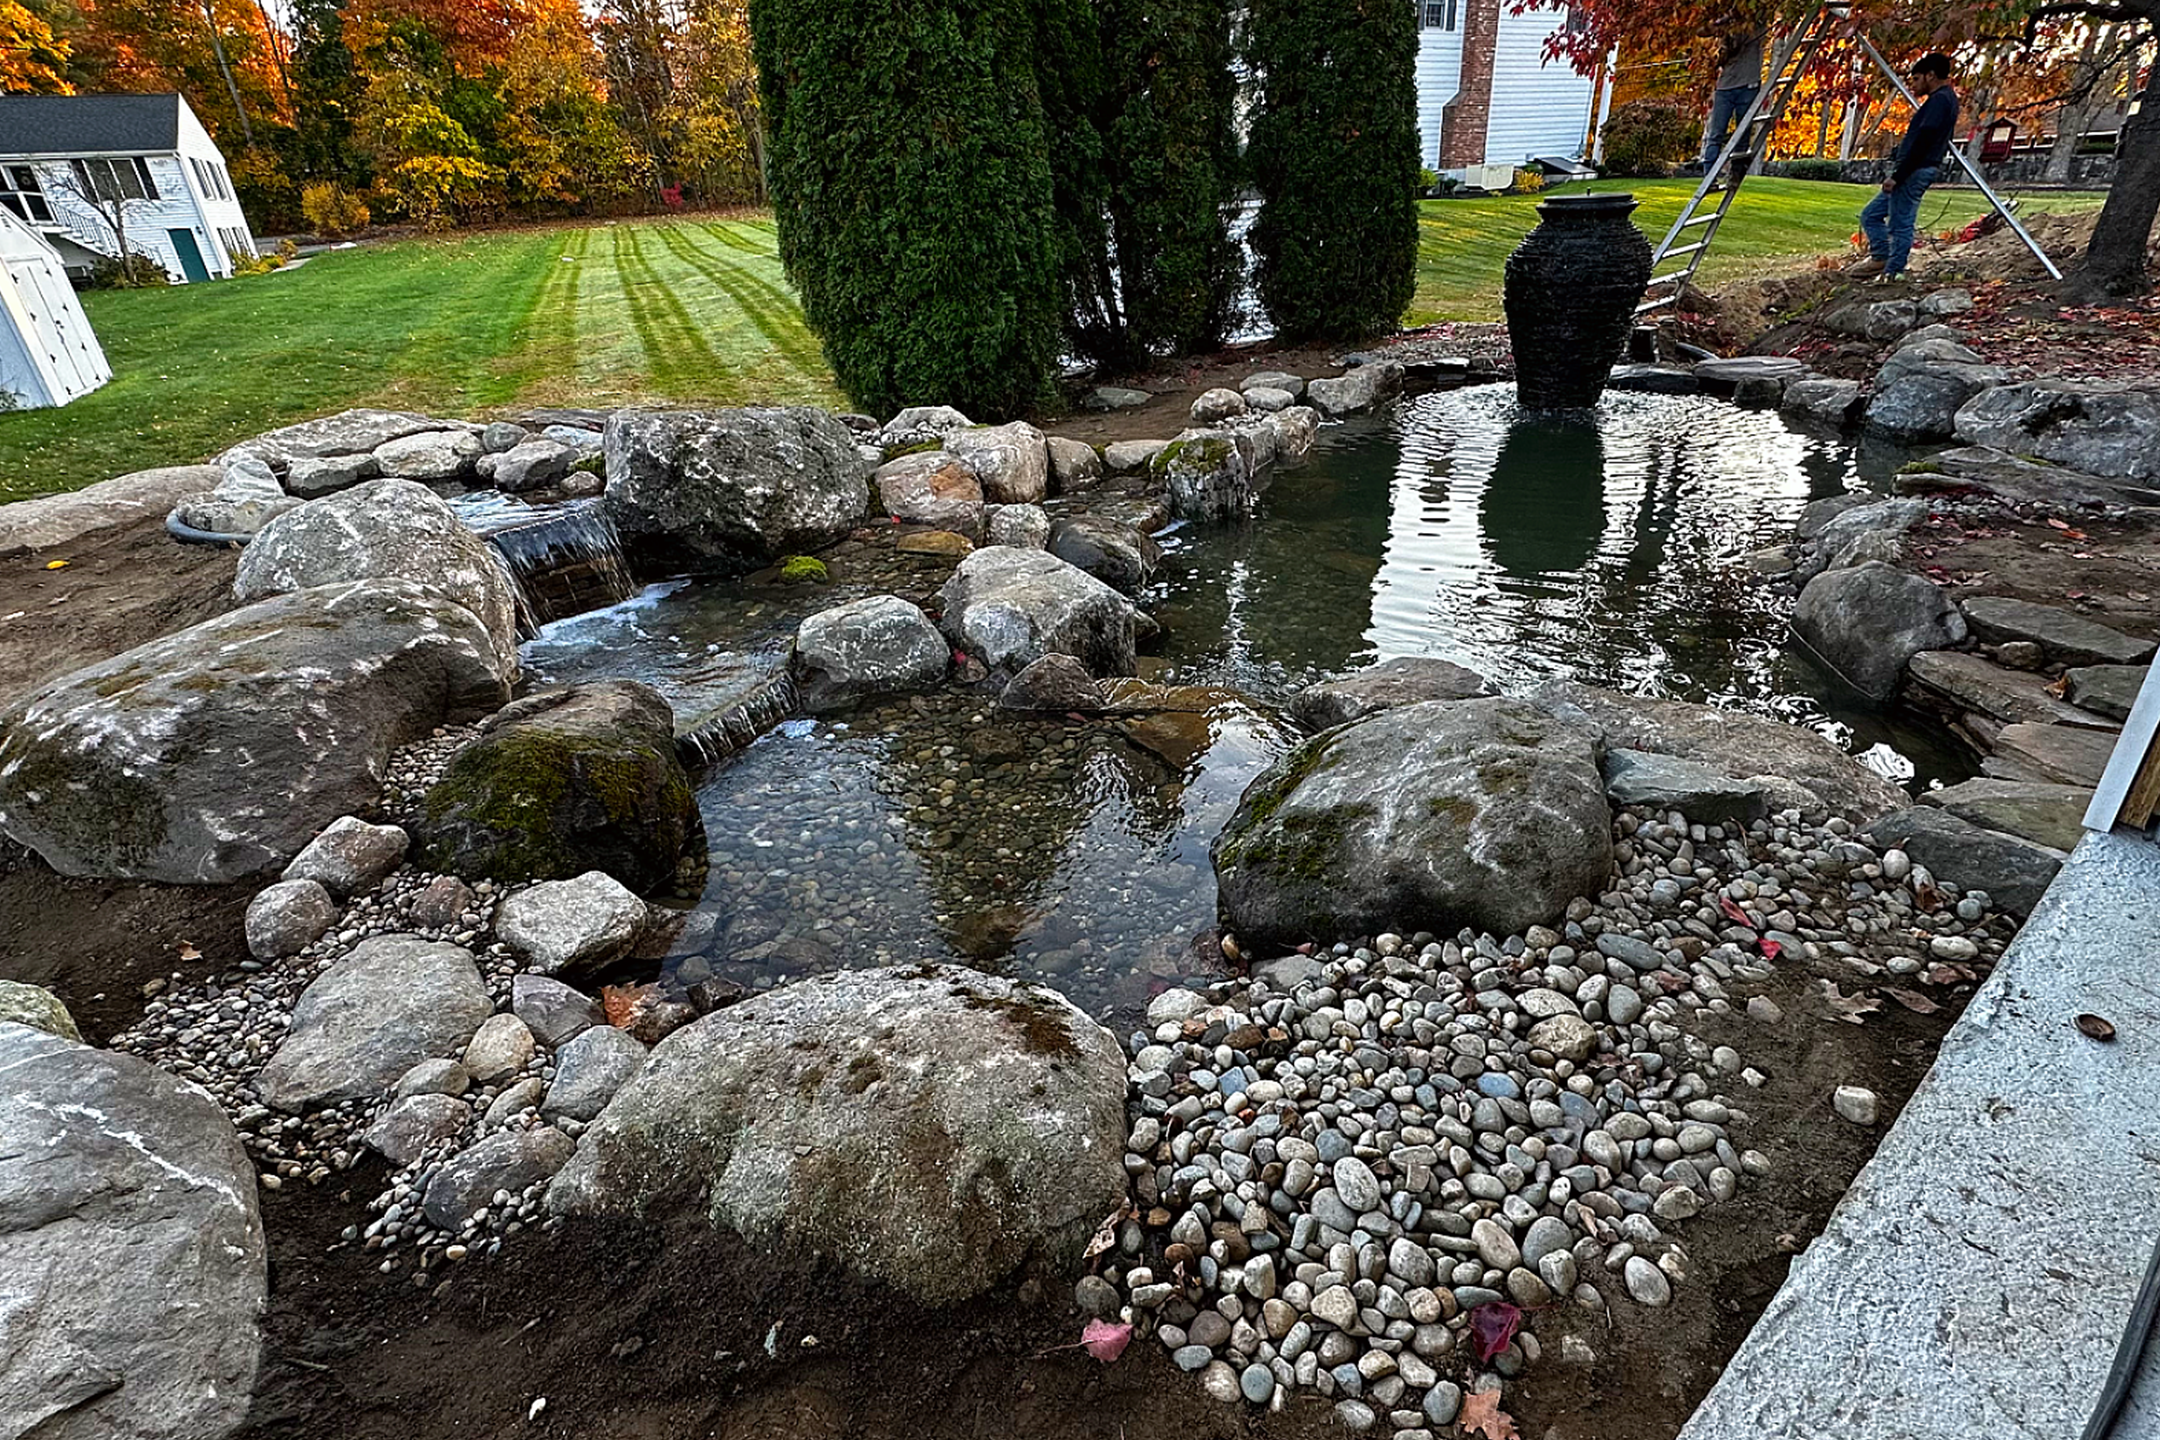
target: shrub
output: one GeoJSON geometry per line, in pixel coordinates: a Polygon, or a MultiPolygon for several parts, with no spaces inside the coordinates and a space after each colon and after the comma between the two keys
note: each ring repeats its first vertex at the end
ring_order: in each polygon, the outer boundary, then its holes
{"type": "Polygon", "coordinates": [[[317,182],[304,186],[301,196],[301,210],[308,224],[320,235],[335,237],[350,235],[365,227],[371,219],[370,210],[361,196],[333,182],[317,182]]]}
{"type": "Polygon", "coordinates": [[[135,253],[126,264],[120,258],[101,255],[94,260],[82,288],[94,290],[161,287],[172,284],[171,276],[156,259],[135,253]]]}
{"type": "Polygon", "coordinates": [[[1805,158],[1789,162],[1784,168],[1786,177],[1799,180],[1836,182],[1843,179],[1844,167],[1840,161],[1826,158],[1805,158]]]}
{"type": "Polygon", "coordinates": [[[297,248],[292,240],[282,240],[277,250],[264,254],[251,255],[228,249],[228,258],[233,276],[246,277],[265,274],[284,267],[297,257],[297,248]]]}
{"type": "Polygon", "coordinates": [[[1671,166],[1696,156],[1702,137],[1702,117],[1691,108],[1671,99],[1645,98],[1618,107],[1608,118],[1603,133],[1604,166],[1609,173],[1635,177],[1658,177],[1668,173],[1671,166]]]}
{"type": "Polygon", "coordinates": [[[1429,168],[1421,167],[1418,173],[1418,193],[1422,197],[1440,186],[1441,178],[1437,172],[1429,168]]]}
{"type": "Polygon", "coordinates": [[[948,403],[980,419],[1010,417],[1047,393],[1059,349],[1060,275],[1049,146],[1034,56],[1035,16],[1023,0],[837,0],[752,0],[751,17],[763,106],[770,129],[768,173],[783,262],[842,388],[863,408],[883,415],[910,403],[948,403]]]}
{"type": "Polygon", "coordinates": [[[1111,228],[1124,326],[1134,349],[1183,353],[1214,349],[1230,334],[1243,269],[1241,254],[1229,231],[1239,200],[1237,144],[1233,124],[1236,83],[1231,67],[1230,12],[1225,0],[1110,0],[1101,7],[1108,86],[1103,107],[1111,228]]]}
{"type": "Polygon", "coordinates": [[[1414,73],[1418,44],[1417,11],[1406,3],[1365,4],[1357,0],[1251,0],[1246,12],[1246,60],[1254,86],[1248,162],[1263,205],[1252,232],[1259,292],[1283,339],[1352,339],[1387,332],[1397,325],[1414,292],[1417,239],[1416,185],[1420,163],[1414,73]]]}
{"type": "Polygon", "coordinates": [[[1543,172],[1524,168],[1517,168],[1514,172],[1511,188],[1518,194],[1535,194],[1540,192],[1547,186],[1543,172]]]}

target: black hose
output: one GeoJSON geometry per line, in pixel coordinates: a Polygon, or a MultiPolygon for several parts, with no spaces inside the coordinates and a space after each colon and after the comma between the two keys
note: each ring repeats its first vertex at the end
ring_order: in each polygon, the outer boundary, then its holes
{"type": "Polygon", "coordinates": [[[165,526],[172,536],[183,543],[202,545],[221,545],[246,546],[254,536],[247,534],[206,531],[186,524],[177,517],[177,511],[166,516],[165,526]]]}

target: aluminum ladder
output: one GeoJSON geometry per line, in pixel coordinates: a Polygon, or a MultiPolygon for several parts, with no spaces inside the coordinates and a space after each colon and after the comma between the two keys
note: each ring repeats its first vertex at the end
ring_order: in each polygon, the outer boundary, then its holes
{"type": "Polygon", "coordinates": [[[1676,304],[1699,268],[1753,163],[1763,154],[1778,123],[1825,40],[1844,18],[1844,5],[1822,5],[1813,12],[1793,39],[1776,56],[1770,81],[1761,88],[1714,163],[1706,167],[1703,180],[1657,248],[1644,299],[1633,312],[1639,316],[1676,304]],[[1671,261],[1684,261],[1677,269],[1662,269],[1671,261]]]}

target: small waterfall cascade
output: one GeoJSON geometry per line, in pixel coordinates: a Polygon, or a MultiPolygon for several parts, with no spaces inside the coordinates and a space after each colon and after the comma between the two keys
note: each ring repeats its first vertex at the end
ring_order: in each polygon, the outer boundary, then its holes
{"type": "Polygon", "coordinates": [[[784,667],[769,672],[713,707],[689,717],[676,738],[677,751],[684,764],[693,769],[709,768],[740,752],[773,727],[800,713],[800,695],[795,682],[784,667]]]}
{"type": "Polygon", "coordinates": [[[518,598],[521,635],[528,639],[547,623],[620,603],[637,594],[637,588],[615,527],[595,499],[553,507],[492,510],[468,516],[466,521],[493,546],[511,579],[518,598]]]}

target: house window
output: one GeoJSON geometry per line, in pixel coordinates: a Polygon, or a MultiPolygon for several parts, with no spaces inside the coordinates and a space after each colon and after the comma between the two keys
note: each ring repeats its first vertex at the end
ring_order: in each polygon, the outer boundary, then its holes
{"type": "Polygon", "coordinates": [[[159,195],[146,163],[138,157],[77,159],[70,162],[78,184],[84,194],[106,203],[132,199],[155,200],[159,195]]]}
{"type": "Polygon", "coordinates": [[[53,215],[34,168],[27,165],[0,166],[0,204],[25,221],[44,224],[53,224],[53,215]]]}
{"type": "Polygon", "coordinates": [[[218,179],[221,198],[229,201],[235,198],[232,190],[228,171],[222,162],[211,162],[211,168],[218,179]]]}
{"type": "Polygon", "coordinates": [[[1422,28],[1453,32],[1458,28],[1458,0],[1422,0],[1422,28]]]}

